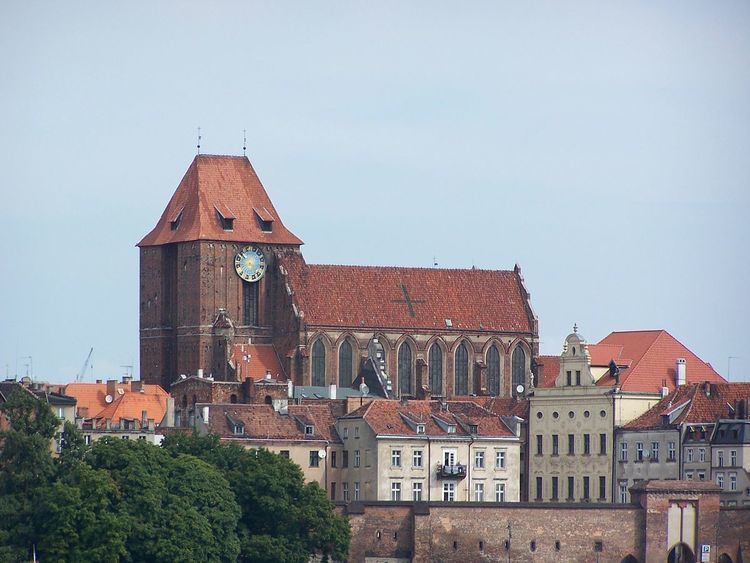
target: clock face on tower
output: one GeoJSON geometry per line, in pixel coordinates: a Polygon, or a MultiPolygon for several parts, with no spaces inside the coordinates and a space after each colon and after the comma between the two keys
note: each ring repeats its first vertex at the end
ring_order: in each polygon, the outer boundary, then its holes
{"type": "Polygon", "coordinates": [[[248,282],[257,282],[262,278],[265,272],[266,266],[265,258],[262,252],[254,246],[250,245],[240,250],[235,256],[234,263],[237,274],[244,280],[248,282]]]}

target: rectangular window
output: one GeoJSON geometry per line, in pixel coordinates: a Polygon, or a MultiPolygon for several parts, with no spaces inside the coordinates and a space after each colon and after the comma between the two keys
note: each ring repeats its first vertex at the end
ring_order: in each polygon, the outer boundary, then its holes
{"type": "Polygon", "coordinates": [[[542,500],[542,490],[543,484],[542,477],[537,477],[536,480],[536,500],[542,500]]]}
{"type": "Polygon", "coordinates": [[[484,483],[479,482],[475,483],[474,490],[474,502],[484,502],[484,483]]]}
{"type": "Polygon", "coordinates": [[[669,443],[668,441],[668,456],[667,461],[671,462],[676,461],[676,444],[674,441],[670,441],[669,443]]]}
{"type": "Polygon", "coordinates": [[[447,482],[443,484],[443,502],[451,502],[455,501],[455,484],[447,482]]]}
{"type": "Polygon", "coordinates": [[[505,469],[506,465],[506,451],[504,450],[499,450],[497,451],[496,452],[496,469],[505,469]]]}
{"type": "Polygon", "coordinates": [[[620,461],[627,461],[628,457],[628,444],[625,442],[621,442],[620,447],[620,458],[619,456],[620,461]]]}
{"type": "Polygon", "coordinates": [[[699,451],[699,461],[701,462],[705,462],[706,460],[706,452],[705,448],[700,448],[699,451]]]}
{"type": "Polygon", "coordinates": [[[573,434],[569,434],[568,437],[568,455],[574,455],[575,453],[575,435],[573,434]]]}
{"type": "Polygon", "coordinates": [[[737,465],[737,451],[735,450],[731,450],[730,453],[730,466],[732,467],[736,467],[737,465]]]}
{"type": "Polygon", "coordinates": [[[723,489],[724,487],[724,474],[722,473],[717,473],[716,478],[716,483],[719,488],[723,489]]]}
{"type": "Polygon", "coordinates": [[[422,496],[423,486],[422,482],[413,482],[412,487],[412,496],[413,500],[418,502],[422,500],[422,496]]]}
{"type": "Polygon", "coordinates": [[[551,479],[552,489],[552,495],[551,500],[555,501],[558,500],[558,477],[554,475],[551,479]]]}
{"type": "Polygon", "coordinates": [[[736,491],[737,489],[737,474],[735,473],[731,473],[729,474],[730,486],[730,491],[736,491]]]}
{"type": "Polygon", "coordinates": [[[567,386],[571,386],[572,384],[572,372],[570,371],[566,371],[566,380],[567,386]]]}
{"type": "Polygon", "coordinates": [[[559,454],[559,436],[553,433],[552,438],[552,456],[558,456],[559,454]]]}
{"type": "Polygon", "coordinates": [[[456,465],[456,457],[457,451],[452,449],[448,450],[443,450],[443,466],[452,466],[456,465]]]}
{"type": "Polygon", "coordinates": [[[628,503],[628,491],[627,482],[621,481],[618,485],[619,497],[620,503],[628,503]]]}
{"type": "Polygon", "coordinates": [[[348,468],[349,454],[348,450],[344,450],[342,453],[342,468],[348,468]]]}
{"type": "Polygon", "coordinates": [[[243,316],[244,324],[250,326],[256,326],[258,323],[258,291],[259,283],[243,283],[243,316]]]}
{"type": "Polygon", "coordinates": [[[88,446],[89,445],[91,445],[91,436],[89,435],[84,435],[84,444],[88,446]]]}
{"type": "Polygon", "coordinates": [[[336,499],[336,483],[331,481],[330,486],[331,486],[330,491],[330,499],[333,501],[337,500],[336,499]]]}
{"type": "Polygon", "coordinates": [[[581,372],[580,370],[576,370],[576,386],[580,386],[581,384],[581,372]]]}
{"type": "Polygon", "coordinates": [[[583,480],[583,500],[589,500],[590,498],[589,481],[589,477],[584,475],[583,480]]]}
{"type": "Polygon", "coordinates": [[[420,450],[413,450],[413,458],[412,463],[413,467],[418,468],[422,468],[423,466],[423,452],[420,448],[420,450]]]}
{"type": "Polygon", "coordinates": [[[318,455],[318,451],[316,450],[311,450],[309,453],[309,466],[312,467],[319,467],[319,461],[320,459],[318,455]]]}
{"type": "Polygon", "coordinates": [[[399,482],[392,482],[391,487],[391,500],[394,501],[400,501],[401,499],[401,483],[399,482]]]}
{"type": "Polygon", "coordinates": [[[354,501],[356,501],[360,500],[360,483],[358,482],[354,482],[354,501]]]}
{"type": "Polygon", "coordinates": [[[584,434],[584,455],[590,455],[590,435],[588,434],[584,434]]]}
{"type": "Polygon", "coordinates": [[[360,450],[358,449],[354,451],[354,457],[353,466],[356,468],[360,467],[360,460],[361,462],[360,455],[360,450]]]}
{"type": "Polygon", "coordinates": [[[607,453],[607,436],[605,433],[601,433],[600,436],[600,455],[606,455],[607,453]]]}
{"type": "Polygon", "coordinates": [[[543,436],[538,434],[536,436],[536,454],[539,455],[543,455],[543,436]]]}
{"type": "Polygon", "coordinates": [[[706,476],[705,471],[698,471],[698,480],[701,481],[705,481],[706,476]]]}
{"type": "Polygon", "coordinates": [[[689,463],[693,462],[693,456],[694,458],[693,452],[694,454],[693,448],[687,448],[686,453],[686,462],[690,462],[689,463]]]}
{"type": "Polygon", "coordinates": [[[574,478],[573,476],[569,476],[567,480],[568,482],[568,495],[567,499],[570,501],[574,500],[575,496],[574,497],[575,489],[574,478]]]}
{"type": "Polygon", "coordinates": [[[360,427],[356,426],[354,428],[354,438],[357,439],[359,438],[359,428],[360,427]]]}
{"type": "Polygon", "coordinates": [[[686,471],[685,474],[685,479],[688,480],[693,480],[693,475],[694,475],[693,471],[686,471]]]}
{"type": "Polygon", "coordinates": [[[505,483],[496,483],[495,486],[495,498],[496,502],[505,502],[505,483]]]}
{"type": "Polygon", "coordinates": [[[480,450],[479,451],[475,451],[475,468],[478,469],[484,469],[485,465],[485,452],[480,450]]]}
{"type": "Polygon", "coordinates": [[[348,427],[344,427],[343,430],[343,437],[344,439],[348,439],[348,427]]]}
{"type": "Polygon", "coordinates": [[[636,462],[642,462],[644,458],[644,444],[641,442],[637,442],[636,445],[636,462]]]}
{"type": "Polygon", "coordinates": [[[723,467],[724,465],[724,452],[720,449],[717,453],[717,463],[718,467],[723,467]]]}
{"type": "Polygon", "coordinates": [[[652,442],[651,445],[651,452],[650,457],[652,462],[658,462],[659,458],[659,443],[657,442],[652,442]]]}
{"type": "Polygon", "coordinates": [[[123,435],[122,438],[124,440],[128,440],[131,438],[127,435],[123,435]]]}
{"type": "Polygon", "coordinates": [[[605,500],[606,498],[606,477],[604,476],[600,476],[599,479],[599,500],[605,500]]]}
{"type": "Polygon", "coordinates": [[[145,440],[146,438],[146,436],[139,436],[138,439],[141,440],[145,440]]]}
{"type": "Polygon", "coordinates": [[[342,493],[343,501],[345,502],[349,502],[349,483],[347,482],[343,482],[342,485],[342,493]]]}
{"type": "Polygon", "coordinates": [[[290,451],[288,450],[280,450],[279,453],[280,456],[284,458],[289,459],[290,457],[290,451]]]}
{"type": "Polygon", "coordinates": [[[392,449],[391,456],[391,463],[392,467],[401,467],[401,450],[396,449],[392,449]]]}
{"type": "Polygon", "coordinates": [[[337,453],[336,451],[332,451],[331,454],[331,466],[332,468],[336,468],[337,466],[337,453]]]}

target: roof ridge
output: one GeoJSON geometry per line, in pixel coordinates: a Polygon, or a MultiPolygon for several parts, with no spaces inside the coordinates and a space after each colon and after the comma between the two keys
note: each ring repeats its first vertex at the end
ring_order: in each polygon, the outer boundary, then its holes
{"type": "Polygon", "coordinates": [[[409,270],[432,271],[467,272],[483,272],[517,274],[511,269],[501,269],[479,268],[475,267],[467,268],[442,268],[418,266],[381,265],[336,264],[317,264],[305,262],[305,267],[332,268],[346,268],[369,269],[394,269],[409,270]]]}

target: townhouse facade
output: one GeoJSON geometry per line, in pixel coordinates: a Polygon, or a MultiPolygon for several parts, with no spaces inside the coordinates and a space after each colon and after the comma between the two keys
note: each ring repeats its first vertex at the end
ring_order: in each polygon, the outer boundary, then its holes
{"type": "MultiPolygon", "coordinates": [[[[711,472],[713,481],[721,490],[721,505],[728,507],[750,507],[750,420],[746,419],[718,420],[711,437],[711,472]]],[[[747,398],[743,410],[747,418],[747,398]]]]}

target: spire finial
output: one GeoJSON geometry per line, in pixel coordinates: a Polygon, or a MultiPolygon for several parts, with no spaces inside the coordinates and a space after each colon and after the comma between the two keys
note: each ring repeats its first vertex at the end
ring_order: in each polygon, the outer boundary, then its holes
{"type": "Polygon", "coordinates": [[[197,154],[200,155],[201,141],[201,129],[199,126],[197,129],[197,154]]]}
{"type": "Polygon", "coordinates": [[[246,138],[246,129],[243,129],[243,156],[246,156],[246,143],[247,145],[246,138]]]}
{"type": "Polygon", "coordinates": [[[574,333],[577,333],[578,329],[577,323],[574,323],[573,328],[574,333]]]}

